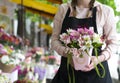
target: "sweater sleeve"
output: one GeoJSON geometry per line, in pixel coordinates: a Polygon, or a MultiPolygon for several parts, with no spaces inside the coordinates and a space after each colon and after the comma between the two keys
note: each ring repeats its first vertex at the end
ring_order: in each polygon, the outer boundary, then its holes
{"type": "Polygon", "coordinates": [[[117,45],[117,40],[116,33],[117,35],[116,30],[116,23],[113,9],[109,7],[105,9],[107,10],[106,14],[106,18],[108,19],[105,20],[104,29],[103,28],[104,32],[103,30],[105,37],[105,41],[106,45],[105,49],[103,49],[102,53],[105,57],[105,60],[108,60],[109,59],[112,54],[113,56],[114,51],[116,51],[116,45],[117,47],[116,43],[117,45]]]}
{"type": "Polygon", "coordinates": [[[65,14],[63,4],[59,6],[58,11],[55,16],[54,18],[53,25],[53,30],[51,40],[51,46],[52,50],[54,50],[60,55],[65,56],[65,51],[66,47],[63,46],[59,40],[60,32],[61,32],[62,24],[64,17],[65,14]]]}

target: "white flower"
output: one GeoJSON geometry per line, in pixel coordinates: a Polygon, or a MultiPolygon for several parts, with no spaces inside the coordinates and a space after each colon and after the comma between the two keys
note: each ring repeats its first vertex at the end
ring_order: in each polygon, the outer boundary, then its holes
{"type": "Polygon", "coordinates": [[[95,33],[93,36],[93,42],[101,43],[102,42],[100,37],[101,36],[95,33]]]}
{"type": "Polygon", "coordinates": [[[80,50],[84,51],[88,48],[86,46],[82,46],[80,49],[80,50]]]}
{"type": "Polygon", "coordinates": [[[86,47],[88,48],[92,47],[92,42],[90,41],[86,41],[85,44],[86,47]]]}
{"type": "Polygon", "coordinates": [[[69,28],[68,30],[67,28],[67,33],[70,33],[74,31],[74,30],[69,28]]]}
{"type": "Polygon", "coordinates": [[[36,54],[41,55],[44,53],[41,51],[36,51],[36,54]]]}
{"type": "Polygon", "coordinates": [[[12,54],[12,56],[23,61],[25,58],[25,56],[23,54],[19,53],[16,53],[12,54]]]}
{"type": "Polygon", "coordinates": [[[1,74],[0,77],[0,83],[8,83],[9,81],[8,77],[4,75],[1,74]]]}
{"type": "Polygon", "coordinates": [[[1,57],[1,62],[4,64],[10,61],[9,57],[7,56],[9,55],[5,55],[1,57]]]}
{"type": "Polygon", "coordinates": [[[18,64],[20,63],[20,60],[19,59],[15,59],[15,63],[18,64]]]}
{"type": "Polygon", "coordinates": [[[17,57],[23,61],[25,58],[25,56],[23,54],[19,53],[18,53],[17,57]]]}
{"type": "Polygon", "coordinates": [[[91,39],[89,35],[85,35],[81,38],[83,38],[83,40],[87,41],[91,41],[91,39]]]}
{"type": "Polygon", "coordinates": [[[27,77],[27,78],[32,79],[34,77],[33,72],[28,72],[27,77]]]}
{"type": "Polygon", "coordinates": [[[34,79],[37,80],[38,80],[39,76],[38,72],[37,74],[36,72],[35,75],[34,79]]]}

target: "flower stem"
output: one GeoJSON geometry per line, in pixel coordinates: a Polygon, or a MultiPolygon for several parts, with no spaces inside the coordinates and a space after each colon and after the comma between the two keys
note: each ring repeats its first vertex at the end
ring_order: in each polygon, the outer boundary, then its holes
{"type": "Polygon", "coordinates": [[[69,83],[75,83],[75,76],[73,68],[71,66],[73,77],[73,82],[70,80],[72,80],[69,72],[70,71],[69,68],[69,64],[72,59],[72,53],[68,51],[67,63],[67,67],[68,73],[69,83]]]}
{"type": "Polygon", "coordinates": [[[102,69],[103,70],[103,74],[101,75],[99,70],[96,64],[94,62],[95,69],[99,77],[104,78],[105,76],[105,69],[102,63],[99,61],[98,56],[97,48],[94,48],[96,57],[97,57],[99,63],[98,63],[102,69]]]}

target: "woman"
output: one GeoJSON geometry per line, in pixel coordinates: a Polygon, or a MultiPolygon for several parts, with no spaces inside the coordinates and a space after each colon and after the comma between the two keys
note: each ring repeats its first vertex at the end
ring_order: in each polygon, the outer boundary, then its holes
{"type": "MultiPolygon", "coordinates": [[[[52,81],[52,83],[69,83],[67,67],[67,55],[66,53],[72,49],[63,46],[59,40],[59,37],[61,33],[66,32],[66,29],[70,27],[73,29],[76,29],[79,25],[87,27],[94,27],[94,32],[100,34],[100,35],[104,35],[105,39],[106,46],[102,49],[100,49],[98,50],[99,54],[98,59],[95,56],[92,56],[91,61],[92,62],[88,65],[87,65],[86,69],[81,71],[82,70],[77,71],[74,68],[75,77],[75,83],[112,83],[107,61],[110,57],[112,54],[112,50],[114,49],[116,40],[116,26],[115,22],[113,9],[108,6],[102,4],[94,0],[72,0],[72,2],[70,3],[60,5],[59,9],[57,13],[54,18],[54,25],[51,44],[53,50],[54,50],[63,57],[61,59],[61,64],[59,69],[57,73],[52,81]],[[100,78],[97,74],[94,67],[94,63],[96,64],[100,63],[98,62],[100,61],[104,67],[106,72],[104,78],[100,78]],[[99,61],[97,60],[99,59],[99,61]]],[[[72,78],[72,73],[71,69],[70,69],[69,74],[72,78]]],[[[104,71],[98,66],[100,72],[102,73],[104,71]]],[[[70,68],[72,67],[75,68],[74,67],[71,62],[70,68]]],[[[92,54],[94,55],[94,53],[92,54]]]]}

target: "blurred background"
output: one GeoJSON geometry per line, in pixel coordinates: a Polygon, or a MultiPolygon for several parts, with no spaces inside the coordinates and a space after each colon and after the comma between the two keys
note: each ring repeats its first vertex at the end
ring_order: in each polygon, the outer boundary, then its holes
{"type": "MultiPolygon", "coordinates": [[[[71,0],[0,0],[0,83],[4,83],[8,82],[9,83],[50,83],[58,69],[60,64],[60,58],[61,58],[55,51],[50,49],[51,36],[52,32],[53,22],[54,15],[55,15],[58,9],[58,6],[63,3],[69,2],[71,0]]],[[[111,59],[108,61],[111,75],[113,80],[113,83],[120,83],[120,0],[96,0],[104,4],[111,6],[114,10],[117,26],[117,37],[119,41],[118,44],[118,48],[115,52],[111,59]]]]}

